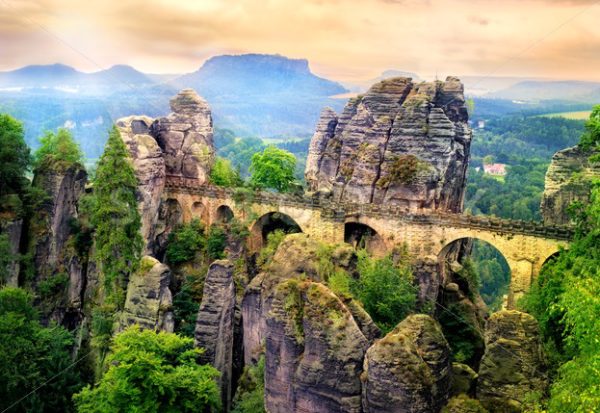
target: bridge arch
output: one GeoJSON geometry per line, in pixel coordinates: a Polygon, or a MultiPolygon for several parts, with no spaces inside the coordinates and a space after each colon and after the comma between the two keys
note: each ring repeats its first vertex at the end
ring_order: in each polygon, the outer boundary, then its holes
{"type": "Polygon", "coordinates": [[[512,277],[512,271],[507,259],[499,249],[490,243],[477,238],[466,237],[457,239],[445,245],[438,256],[439,267],[442,279],[448,282],[451,276],[450,272],[459,272],[459,275],[452,275],[452,282],[458,284],[462,291],[478,292],[490,311],[496,311],[507,304],[512,277]],[[469,271],[477,271],[479,285],[473,285],[469,275],[469,271]],[[460,272],[466,272],[462,278],[460,272]],[[472,291],[474,287],[479,291],[472,291]],[[472,260],[469,264],[467,258],[472,260]],[[458,267],[453,267],[458,264],[458,267]]]}
{"type": "Polygon", "coordinates": [[[381,234],[368,224],[351,220],[345,222],[344,227],[344,242],[350,244],[356,249],[363,248],[373,255],[383,255],[387,252],[385,243],[381,234]]]}
{"type": "Polygon", "coordinates": [[[279,229],[287,233],[297,233],[304,232],[300,224],[289,215],[278,211],[272,211],[264,214],[255,221],[250,230],[250,249],[253,251],[257,251],[261,249],[266,242],[269,234],[279,229]]]}
{"type": "Polygon", "coordinates": [[[229,222],[234,218],[234,214],[233,211],[229,205],[220,205],[216,210],[216,222],[219,223],[225,223],[229,222]]]}

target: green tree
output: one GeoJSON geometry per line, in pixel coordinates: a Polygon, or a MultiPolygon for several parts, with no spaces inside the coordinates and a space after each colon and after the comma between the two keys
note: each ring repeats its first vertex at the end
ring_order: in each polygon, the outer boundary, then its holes
{"type": "Polygon", "coordinates": [[[600,105],[596,105],[593,109],[588,120],[587,120],[585,125],[586,131],[583,135],[581,139],[580,144],[585,148],[592,148],[600,145],[600,105]]]}
{"type": "Polygon", "coordinates": [[[250,167],[251,177],[250,181],[253,186],[260,188],[267,188],[274,189],[280,192],[285,192],[291,189],[292,185],[295,181],[294,173],[296,165],[296,159],[294,155],[287,151],[278,148],[274,146],[267,146],[262,153],[256,153],[253,155],[250,167]]]}
{"type": "Polygon", "coordinates": [[[69,130],[63,128],[59,128],[56,133],[48,131],[40,138],[40,146],[35,153],[34,157],[35,161],[35,168],[37,169],[49,166],[64,168],[76,163],[83,164],[83,153],[69,130]]]}
{"type": "Polygon", "coordinates": [[[232,188],[242,186],[243,182],[241,178],[238,170],[233,168],[230,160],[219,157],[217,157],[213,165],[210,175],[210,182],[215,185],[219,186],[228,187],[232,188]]]}
{"type": "Polygon", "coordinates": [[[188,223],[177,226],[173,232],[169,236],[166,253],[167,260],[171,264],[180,264],[192,260],[198,252],[205,251],[207,242],[204,233],[204,226],[197,218],[188,223]]]}
{"type": "Polygon", "coordinates": [[[401,263],[395,265],[391,257],[387,257],[379,259],[369,257],[366,251],[362,250],[358,252],[358,266],[359,278],[352,287],[352,292],[362,303],[364,308],[383,331],[388,332],[393,329],[396,325],[415,309],[416,303],[416,288],[412,285],[413,277],[409,264],[401,263]]]}
{"type": "Polygon", "coordinates": [[[133,326],[117,335],[111,348],[111,353],[107,358],[109,368],[100,381],[95,387],[87,387],[73,397],[79,413],[110,413],[131,412],[158,413],[203,412],[218,408],[220,403],[220,393],[215,380],[220,373],[211,366],[198,364],[197,360],[202,350],[193,347],[193,338],[180,337],[176,334],[146,330],[133,326]]]}
{"type": "Polygon", "coordinates": [[[0,114],[0,211],[9,211],[19,213],[21,212],[22,200],[28,191],[29,181],[26,176],[31,164],[32,160],[29,149],[25,142],[24,137],[23,125],[19,122],[10,116],[5,114],[0,114]]]}
{"type": "Polygon", "coordinates": [[[143,241],[140,233],[141,221],[137,206],[136,191],[138,182],[132,165],[129,158],[129,153],[123,141],[117,128],[113,127],[109,134],[105,150],[99,161],[95,179],[93,183],[93,197],[89,211],[91,224],[95,229],[96,255],[103,277],[103,286],[107,294],[108,302],[120,308],[124,301],[124,292],[128,275],[137,270],[140,261],[143,241]]]}
{"type": "Polygon", "coordinates": [[[263,354],[256,365],[246,366],[238,384],[238,392],[234,400],[232,413],[261,413],[265,412],[264,405],[264,380],[265,358],[263,354]]]}
{"type": "Polygon", "coordinates": [[[32,305],[32,297],[23,289],[5,287],[0,290],[0,370],[0,410],[14,412],[72,412],[71,396],[81,388],[82,383],[76,366],[70,367],[72,362],[71,351],[74,341],[72,335],[62,327],[53,325],[46,328],[40,324],[37,312],[32,305]],[[41,385],[45,386],[36,391],[41,385]]]}

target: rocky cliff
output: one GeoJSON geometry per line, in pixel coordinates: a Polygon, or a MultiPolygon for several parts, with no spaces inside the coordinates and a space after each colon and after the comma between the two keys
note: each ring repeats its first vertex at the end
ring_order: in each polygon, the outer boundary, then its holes
{"type": "Polygon", "coordinates": [[[310,145],[305,176],[310,190],[330,195],[336,201],[348,201],[362,203],[392,203],[405,206],[407,210],[434,209],[458,212],[462,209],[466,172],[469,157],[471,137],[462,84],[457,78],[449,77],[444,81],[413,83],[410,78],[393,78],[377,83],[364,95],[350,99],[340,116],[329,109],[324,110],[310,145]]]}
{"type": "Polygon", "coordinates": [[[580,202],[585,203],[589,202],[591,179],[600,177],[600,164],[590,162],[589,158],[595,153],[589,150],[585,150],[577,146],[558,151],[553,157],[545,178],[545,188],[540,207],[545,224],[553,224],[562,225],[571,223],[571,218],[567,211],[572,202],[580,202]]]}
{"type": "Polygon", "coordinates": [[[79,200],[83,194],[88,175],[82,165],[74,164],[67,167],[60,165],[48,165],[36,171],[32,185],[42,191],[44,200],[29,221],[28,232],[29,245],[28,250],[31,254],[35,276],[33,282],[40,295],[42,311],[45,316],[59,323],[75,324],[81,316],[83,290],[85,286],[84,265],[85,257],[81,257],[77,248],[76,234],[78,230],[77,220],[79,213],[79,200]],[[66,317],[73,320],[65,320],[66,317]]]}
{"type": "Polygon", "coordinates": [[[173,226],[171,206],[161,199],[165,183],[166,176],[176,176],[196,179],[201,184],[207,183],[214,158],[213,127],[211,111],[206,101],[191,89],[184,89],[171,99],[170,103],[172,111],[169,115],[156,119],[143,116],[133,116],[120,119],[116,122],[123,140],[128,146],[139,183],[137,194],[142,223],[142,234],[146,243],[145,253],[160,256],[168,234],[173,226]]]}

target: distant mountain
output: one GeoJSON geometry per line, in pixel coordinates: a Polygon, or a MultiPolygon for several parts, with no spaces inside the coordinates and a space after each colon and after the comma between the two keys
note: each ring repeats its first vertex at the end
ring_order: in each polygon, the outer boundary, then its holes
{"type": "Polygon", "coordinates": [[[341,84],[316,76],[310,70],[307,59],[291,59],[278,55],[250,54],[241,55],[225,55],[213,57],[206,61],[199,70],[174,80],[173,84],[196,89],[199,93],[208,99],[218,96],[232,96],[297,94],[315,96],[329,96],[347,92],[341,84]]]}
{"type": "Polygon", "coordinates": [[[123,65],[116,65],[108,69],[90,73],[81,72],[69,66],[58,64],[51,65],[31,65],[12,71],[0,72],[0,87],[21,88],[29,89],[36,88],[60,88],[86,94],[109,93],[132,86],[149,85],[157,83],[146,75],[129,66],[123,65]]]}
{"type": "Polygon", "coordinates": [[[557,100],[561,100],[590,102],[599,96],[600,89],[600,83],[596,82],[580,81],[538,81],[522,81],[504,89],[486,95],[486,97],[526,101],[557,100]]]}

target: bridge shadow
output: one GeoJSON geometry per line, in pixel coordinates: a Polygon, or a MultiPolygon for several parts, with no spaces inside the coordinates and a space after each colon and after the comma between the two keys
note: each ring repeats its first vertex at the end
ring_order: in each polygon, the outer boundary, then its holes
{"type": "Polygon", "coordinates": [[[344,226],[344,242],[345,242],[351,245],[356,249],[365,249],[370,255],[385,255],[386,251],[386,246],[382,237],[377,231],[368,225],[356,222],[346,222],[344,226]]]}

